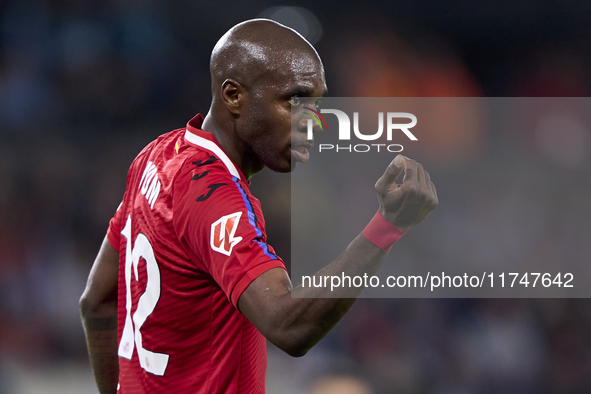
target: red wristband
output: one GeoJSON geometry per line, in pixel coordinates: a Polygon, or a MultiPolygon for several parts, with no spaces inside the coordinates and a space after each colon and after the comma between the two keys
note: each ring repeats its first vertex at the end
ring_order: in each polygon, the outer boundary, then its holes
{"type": "Polygon", "coordinates": [[[386,220],[378,210],[374,216],[362,232],[362,235],[370,242],[377,246],[385,252],[388,252],[391,248],[405,233],[386,220]]]}

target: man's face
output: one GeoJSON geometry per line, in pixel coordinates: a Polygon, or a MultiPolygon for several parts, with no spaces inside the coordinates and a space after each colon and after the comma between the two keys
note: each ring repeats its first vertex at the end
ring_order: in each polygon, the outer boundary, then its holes
{"type": "Polygon", "coordinates": [[[282,67],[278,67],[256,86],[250,89],[247,112],[242,121],[240,134],[243,142],[250,150],[254,160],[258,160],[260,164],[278,172],[290,172],[298,161],[303,162],[308,160],[308,150],[314,142],[307,140],[307,117],[303,115],[304,107],[316,109],[318,98],[326,94],[326,86],[323,67],[317,58],[306,55],[292,61],[283,62],[282,67]]]}

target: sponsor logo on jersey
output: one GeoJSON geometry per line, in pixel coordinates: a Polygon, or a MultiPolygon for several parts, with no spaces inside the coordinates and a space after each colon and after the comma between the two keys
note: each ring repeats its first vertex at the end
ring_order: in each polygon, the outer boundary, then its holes
{"type": "Polygon", "coordinates": [[[235,237],[235,235],[242,213],[241,211],[221,217],[211,225],[211,248],[215,251],[230,256],[233,247],[241,241],[242,237],[235,237]]]}

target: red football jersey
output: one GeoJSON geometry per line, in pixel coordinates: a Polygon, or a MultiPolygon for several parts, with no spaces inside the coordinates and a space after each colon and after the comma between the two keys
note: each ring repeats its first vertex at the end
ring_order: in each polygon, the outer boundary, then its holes
{"type": "Polygon", "coordinates": [[[223,151],[210,133],[200,130],[203,117],[198,115],[187,124],[187,129],[179,129],[163,135],[146,147],[133,162],[128,174],[126,191],[122,203],[110,223],[107,239],[120,255],[118,291],[119,379],[118,393],[265,393],[266,339],[237,309],[238,299],[247,286],[259,275],[272,268],[286,266],[266,242],[265,224],[259,202],[248,190],[248,181],[223,151]]]}

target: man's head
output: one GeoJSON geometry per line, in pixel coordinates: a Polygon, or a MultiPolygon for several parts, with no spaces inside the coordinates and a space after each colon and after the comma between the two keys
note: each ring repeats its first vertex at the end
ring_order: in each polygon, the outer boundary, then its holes
{"type": "Polygon", "coordinates": [[[212,83],[212,113],[216,123],[233,146],[229,148],[239,152],[242,167],[256,172],[266,165],[275,171],[286,172],[291,170],[292,155],[301,162],[307,160],[305,127],[296,122],[295,128],[300,130],[291,135],[291,104],[295,104],[294,109],[315,105],[313,97],[325,95],[326,89],[323,65],[316,51],[303,37],[293,30],[270,20],[258,19],[244,22],[233,27],[217,43],[212,53],[210,64],[212,83]]]}

